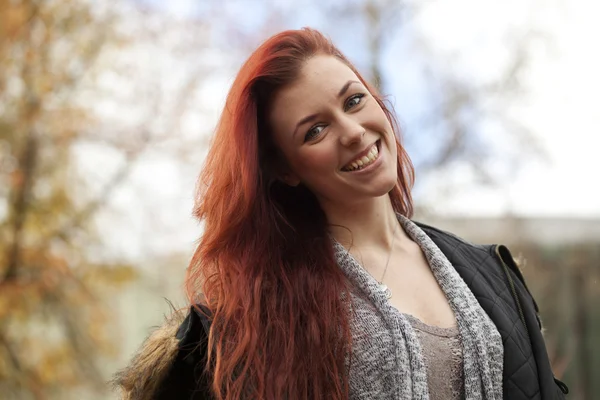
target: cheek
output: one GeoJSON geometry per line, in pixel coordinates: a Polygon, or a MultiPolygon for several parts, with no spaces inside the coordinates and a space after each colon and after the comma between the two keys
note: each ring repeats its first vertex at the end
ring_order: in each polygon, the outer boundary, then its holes
{"type": "Polygon", "coordinates": [[[322,173],[326,171],[330,171],[335,170],[338,164],[335,150],[321,142],[322,146],[318,144],[308,148],[297,155],[296,164],[299,170],[298,175],[311,175],[314,173],[322,173]]]}
{"type": "Polygon", "coordinates": [[[366,127],[371,130],[378,133],[385,133],[385,136],[394,136],[393,130],[391,124],[387,118],[385,113],[376,101],[375,99],[369,99],[370,101],[366,106],[364,111],[366,120],[364,121],[367,126],[366,127]]]}
{"type": "Polygon", "coordinates": [[[389,121],[386,116],[386,115],[382,109],[378,107],[378,112],[379,116],[378,117],[381,125],[385,131],[393,135],[393,129],[390,122],[389,121]]]}

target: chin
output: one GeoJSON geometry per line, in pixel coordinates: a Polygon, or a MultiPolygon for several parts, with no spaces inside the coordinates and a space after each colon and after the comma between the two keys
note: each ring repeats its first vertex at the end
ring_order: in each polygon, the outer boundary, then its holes
{"type": "Polygon", "coordinates": [[[375,188],[383,194],[389,193],[395,186],[398,182],[398,178],[397,171],[394,169],[385,174],[381,174],[373,183],[375,188]]]}
{"type": "Polygon", "coordinates": [[[386,195],[393,190],[397,183],[396,179],[377,180],[377,182],[373,182],[368,187],[356,188],[355,192],[344,197],[345,201],[349,198],[360,199],[364,200],[381,197],[386,195]]]}
{"type": "Polygon", "coordinates": [[[373,197],[380,197],[389,194],[389,192],[393,190],[396,184],[395,180],[394,182],[379,186],[375,187],[372,192],[368,193],[373,197]]]}

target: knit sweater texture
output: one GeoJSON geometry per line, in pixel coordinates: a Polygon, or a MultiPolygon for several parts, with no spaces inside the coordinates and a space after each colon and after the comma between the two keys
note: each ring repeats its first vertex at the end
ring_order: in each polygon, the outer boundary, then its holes
{"type": "MultiPolygon", "coordinates": [[[[351,299],[353,316],[352,321],[353,348],[350,360],[349,382],[351,399],[377,399],[426,400],[430,399],[422,348],[416,333],[407,317],[389,303],[377,282],[342,245],[334,241],[334,252],[338,264],[352,284],[351,299]]],[[[397,216],[407,234],[420,246],[434,275],[445,295],[455,315],[462,345],[464,364],[464,386],[466,399],[502,400],[503,345],[500,334],[462,279],[445,256],[433,242],[419,227],[403,216],[397,216]]]]}

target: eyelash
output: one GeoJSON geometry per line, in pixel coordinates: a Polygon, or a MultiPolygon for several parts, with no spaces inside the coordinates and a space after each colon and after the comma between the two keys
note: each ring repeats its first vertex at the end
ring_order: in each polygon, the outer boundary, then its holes
{"type": "MultiPolygon", "coordinates": [[[[353,106],[352,107],[348,107],[348,105],[351,101],[356,99],[361,100],[365,97],[365,93],[358,93],[353,95],[348,98],[344,105],[344,111],[348,111],[349,109],[358,105],[362,102],[360,101],[353,106]]],[[[313,137],[309,137],[311,132],[312,132],[317,128],[324,128],[324,125],[315,125],[309,129],[305,136],[305,142],[311,140],[314,136],[313,137]]]]}

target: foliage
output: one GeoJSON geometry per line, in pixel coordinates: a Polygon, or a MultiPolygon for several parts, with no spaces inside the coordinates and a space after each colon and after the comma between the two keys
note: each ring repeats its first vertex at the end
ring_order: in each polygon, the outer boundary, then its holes
{"type": "Polygon", "coordinates": [[[99,358],[114,353],[109,325],[110,317],[99,299],[100,294],[133,280],[135,273],[131,266],[103,260],[89,251],[99,240],[93,224],[94,213],[103,204],[94,200],[81,204],[86,187],[78,173],[72,150],[84,133],[95,122],[91,113],[80,105],[77,97],[94,79],[94,65],[106,44],[116,45],[121,40],[112,29],[112,15],[85,1],[22,1],[0,0],[0,133],[0,393],[9,398],[50,398],[75,387],[104,386],[98,363],[99,358]]]}

